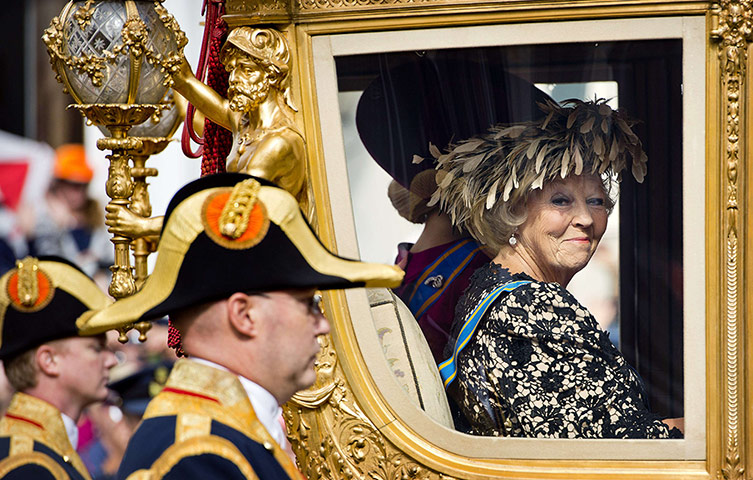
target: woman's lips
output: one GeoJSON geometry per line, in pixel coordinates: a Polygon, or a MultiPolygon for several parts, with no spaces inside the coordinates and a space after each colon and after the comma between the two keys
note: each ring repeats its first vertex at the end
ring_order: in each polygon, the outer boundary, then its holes
{"type": "Polygon", "coordinates": [[[568,241],[576,243],[583,243],[585,244],[590,243],[590,239],[587,237],[578,237],[576,238],[568,239],[568,241]]]}

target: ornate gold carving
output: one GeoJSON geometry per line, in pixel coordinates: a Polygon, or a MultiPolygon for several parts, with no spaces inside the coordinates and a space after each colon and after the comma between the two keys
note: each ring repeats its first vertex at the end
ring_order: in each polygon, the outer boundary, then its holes
{"type": "MultiPolygon", "coordinates": [[[[136,137],[140,142],[142,147],[129,150],[133,163],[131,173],[134,183],[134,187],[129,209],[138,216],[146,218],[151,216],[152,210],[148,189],[147,178],[159,175],[156,168],[147,168],[145,164],[149,156],[162,152],[169,143],[171,139],[160,137],[136,137]]],[[[147,261],[148,255],[156,250],[156,243],[138,235],[134,235],[131,245],[134,253],[134,276],[137,289],[141,288],[148,276],[148,268],[147,261]]],[[[139,338],[146,338],[146,332],[151,326],[150,322],[147,328],[136,326],[141,334],[139,338]]]]}
{"type": "MultiPolygon", "coordinates": [[[[132,151],[144,148],[144,141],[137,137],[127,137],[127,133],[130,128],[143,122],[161,108],[166,108],[166,105],[92,104],[94,105],[74,105],[70,107],[77,109],[91,121],[107,127],[113,137],[98,139],[97,145],[99,149],[113,151],[107,157],[110,162],[106,187],[106,192],[111,199],[107,208],[127,207],[134,190],[134,186],[128,161],[132,151]]],[[[136,292],[136,284],[130,264],[129,249],[131,238],[116,234],[111,240],[115,248],[115,263],[110,267],[112,278],[108,292],[115,298],[123,298],[136,292]]],[[[123,330],[119,338],[121,342],[127,339],[123,330]]],[[[140,336],[145,337],[145,329],[140,336]]]]}
{"type": "Polygon", "coordinates": [[[407,455],[385,438],[379,430],[363,412],[354,398],[340,366],[329,336],[319,338],[322,347],[316,363],[317,381],[312,389],[296,394],[284,407],[284,415],[291,443],[303,473],[310,480],[335,478],[372,480],[452,478],[428,469],[407,455]]]}
{"type": "Polygon", "coordinates": [[[74,17],[82,30],[86,29],[90,22],[94,12],[92,6],[96,0],[87,0],[85,4],[82,6],[75,12],[74,17]]]}
{"type": "Polygon", "coordinates": [[[726,136],[723,141],[726,165],[726,203],[725,207],[726,265],[726,304],[724,361],[725,379],[725,452],[724,461],[718,476],[730,480],[744,477],[745,467],[740,455],[741,440],[739,410],[740,394],[739,315],[738,297],[739,283],[738,246],[739,242],[738,233],[739,216],[738,205],[738,168],[740,164],[740,134],[742,86],[745,77],[748,44],[753,37],[753,25],[752,4],[750,0],[724,0],[711,6],[711,39],[719,42],[719,54],[723,86],[723,100],[726,123],[726,136]]]}
{"type": "Polygon", "coordinates": [[[172,75],[180,70],[182,64],[184,59],[183,49],[188,42],[188,39],[173,16],[161,5],[161,0],[154,2],[154,9],[164,26],[174,33],[179,48],[170,54],[163,58],[159,58],[160,64],[168,75],[166,79],[166,85],[171,87],[173,83],[172,80],[172,75]]]}
{"type": "Polygon", "coordinates": [[[16,262],[18,271],[18,296],[23,306],[28,307],[34,306],[39,296],[39,290],[37,273],[39,269],[37,258],[28,257],[16,262]]]}
{"type": "Polygon", "coordinates": [[[256,203],[257,196],[261,186],[257,180],[249,179],[240,183],[233,188],[230,196],[221,213],[219,221],[220,233],[225,236],[235,239],[239,238],[246,230],[248,226],[250,213],[256,203]]]}
{"type": "Polygon", "coordinates": [[[113,53],[119,53],[124,50],[129,52],[132,56],[139,57],[143,56],[146,51],[146,44],[148,36],[148,32],[146,24],[139,18],[129,18],[124,24],[121,35],[123,40],[123,45],[115,48],[113,53]]]}
{"type": "MultiPolygon", "coordinates": [[[[132,70],[139,70],[139,63],[144,59],[151,64],[158,66],[167,73],[177,71],[182,61],[184,48],[187,43],[187,38],[172,15],[162,6],[160,1],[155,1],[153,7],[163,25],[174,34],[177,45],[175,51],[167,55],[156,53],[148,44],[149,32],[146,24],[139,18],[134,6],[135,15],[130,15],[121,29],[122,43],[115,46],[110,50],[103,50],[97,55],[84,54],[80,56],[70,55],[65,51],[65,37],[64,22],[65,15],[69,10],[65,9],[60,17],[54,17],[49,27],[45,30],[42,38],[45,43],[56,78],[60,83],[65,83],[64,66],[88,76],[93,85],[97,87],[101,86],[107,66],[117,64],[119,56],[128,55],[138,64],[132,66],[132,70]]],[[[88,26],[92,18],[96,2],[89,0],[72,14],[82,30],[88,26]]],[[[166,75],[162,84],[170,88],[172,82],[171,75],[166,75]]]]}
{"type": "Polygon", "coordinates": [[[212,89],[196,79],[187,63],[173,76],[174,88],[207,117],[233,132],[233,146],[226,162],[226,171],[246,173],[272,181],[298,198],[299,202],[305,204],[305,163],[304,140],[295,123],[294,116],[296,110],[289,100],[290,49],[284,35],[275,29],[241,27],[231,31],[219,57],[230,73],[227,99],[220,96],[212,89]]]}

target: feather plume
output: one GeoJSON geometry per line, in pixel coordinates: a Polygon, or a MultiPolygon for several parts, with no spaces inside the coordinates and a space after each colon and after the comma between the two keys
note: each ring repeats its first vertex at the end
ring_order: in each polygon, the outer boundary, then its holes
{"type": "Polygon", "coordinates": [[[583,159],[581,154],[580,149],[577,144],[573,146],[574,153],[573,155],[573,159],[575,166],[574,171],[575,175],[581,175],[583,168],[583,159]]]}
{"type": "Polygon", "coordinates": [[[597,117],[591,116],[589,116],[589,117],[581,126],[579,130],[581,134],[585,134],[591,131],[595,122],[596,118],[597,117]]]}
{"type": "Polygon", "coordinates": [[[566,148],[563,153],[561,159],[560,177],[564,179],[567,175],[569,166],[570,157],[569,150],[566,148]]]}
{"type": "Polygon", "coordinates": [[[452,150],[452,153],[457,154],[471,152],[477,148],[485,142],[479,139],[480,140],[472,140],[466,141],[460,144],[452,150]]]}
{"type": "Polygon", "coordinates": [[[543,187],[543,183],[545,175],[546,172],[542,172],[531,185],[531,190],[540,189],[543,187]]]}
{"type": "Polygon", "coordinates": [[[544,145],[544,147],[540,149],[536,157],[535,168],[535,172],[538,173],[542,170],[541,169],[542,163],[548,151],[548,145],[544,145]]]}
{"type": "Polygon", "coordinates": [[[429,150],[432,156],[436,159],[438,159],[441,155],[439,148],[437,148],[434,144],[430,142],[429,145],[429,150]]]}
{"type": "Polygon", "coordinates": [[[499,184],[503,177],[499,177],[492,185],[490,189],[486,198],[485,206],[487,210],[491,209],[496,201],[496,197],[499,184]]]}
{"type": "Polygon", "coordinates": [[[550,101],[540,103],[545,119],[513,125],[493,125],[488,132],[467,139],[450,146],[448,152],[436,156],[439,170],[437,177],[438,187],[430,202],[431,205],[438,203],[450,216],[454,224],[474,234],[488,221],[483,214],[500,202],[507,202],[514,198],[524,198],[527,191],[543,188],[547,181],[585,172],[619,176],[623,169],[630,168],[635,180],[642,181],[646,173],[646,154],[643,151],[640,139],[631,131],[634,123],[619,111],[614,111],[601,99],[585,102],[579,100],[567,100],[562,106],[550,101]],[[519,189],[524,197],[515,197],[519,189]]]}

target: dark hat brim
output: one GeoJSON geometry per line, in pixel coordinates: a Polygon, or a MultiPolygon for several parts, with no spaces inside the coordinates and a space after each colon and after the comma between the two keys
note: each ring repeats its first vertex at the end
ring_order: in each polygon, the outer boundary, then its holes
{"type": "Polygon", "coordinates": [[[112,302],[91,279],[76,267],[63,259],[39,259],[38,264],[39,271],[49,283],[49,290],[44,294],[46,298],[40,298],[38,306],[30,308],[18,303],[9,293],[9,283],[18,272],[15,267],[0,278],[0,360],[6,360],[49,341],[81,335],[76,323],[89,316],[93,310],[99,310],[112,302]]]}
{"type": "Polygon", "coordinates": [[[528,121],[541,117],[542,113],[537,104],[551,98],[531,83],[510,73],[498,62],[472,58],[459,58],[456,53],[434,52],[423,56],[399,57],[399,64],[390,64],[388,60],[380,66],[380,73],[365,89],[359,100],[356,115],[356,125],[362,142],[369,153],[390,176],[406,188],[410,188],[411,181],[419,172],[434,167],[429,150],[430,143],[442,150],[450,144],[484,133],[493,125],[528,121]],[[420,163],[413,163],[414,155],[427,159],[420,163]]]}
{"type": "MultiPolygon", "coordinates": [[[[135,321],[155,319],[191,306],[227,297],[236,292],[281,290],[302,288],[333,289],[363,287],[395,287],[402,281],[403,271],[394,266],[361,262],[338,257],[324,247],[305,220],[294,197],[284,190],[265,184],[260,187],[257,199],[265,208],[269,223],[266,233],[258,243],[247,248],[236,248],[209,235],[203,221],[203,207],[210,197],[224,191],[232,190],[232,186],[218,187],[216,178],[196,181],[211,184],[211,188],[197,189],[196,184],[186,187],[196,191],[173,207],[162,231],[154,271],[140,291],[130,297],[122,299],[88,319],[83,329],[89,332],[99,332],[127,325],[135,321]]],[[[252,176],[227,176],[235,184],[238,179],[252,176]]]]}

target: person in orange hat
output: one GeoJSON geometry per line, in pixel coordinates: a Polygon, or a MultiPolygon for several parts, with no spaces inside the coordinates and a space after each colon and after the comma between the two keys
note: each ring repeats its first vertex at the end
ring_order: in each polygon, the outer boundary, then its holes
{"type": "Polygon", "coordinates": [[[69,259],[81,267],[87,275],[95,276],[109,265],[112,255],[107,234],[103,226],[102,210],[98,202],[88,196],[88,187],[94,173],[87,161],[84,146],[80,144],[68,144],[57,147],[52,179],[45,195],[44,201],[23,207],[20,222],[28,243],[28,250],[31,255],[57,255],[69,259]]]}

